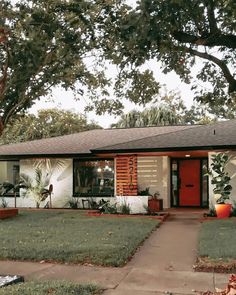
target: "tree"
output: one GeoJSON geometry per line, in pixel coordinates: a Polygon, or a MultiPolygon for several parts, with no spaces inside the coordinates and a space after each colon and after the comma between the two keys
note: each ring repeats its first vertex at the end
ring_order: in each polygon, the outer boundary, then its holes
{"type": "Polygon", "coordinates": [[[164,125],[175,125],[179,123],[178,118],[175,114],[175,113],[170,110],[163,107],[153,107],[140,111],[134,110],[126,114],[123,114],[117,123],[113,124],[112,125],[113,128],[129,128],[140,127],[164,125]]]}
{"type": "Polygon", "coordinates": [[[186,107],[184,103],[179,94],[174,92],[169,92],[171,93],[166,93],[158,98],[159,103],[141,111],[134,110],[128,113],[122,115],[118,122],[112,125],[113,128],[130,128],[135,127],[158,126],[172,125],[185,124],[208,124],[212,122],[217,120],[217,117],[210,116],[206,109],[206,107],[200,104],[195,103],[189,108],[186,107]]]}
{"type": "MultiPolygon", "coordinates": [[[[213,109],[217,106],[234,105],[236,98],[235,91],[236,87],[235,72],[236,43],[235,28],[236,5],[234,0],[139,0],[137,8],[132,8],[125,4],[126,0],[31,0],[14,1],[15,5],[6,0],[2,0],[0,6],[0,133],[9,120],[18,113],[26,110],[32,106],[36,100],[49,95],[52,88],[56,86],[61,86],[74,92],[76,100],[84,96],[88,102],[87,110],[94,110],[99,114],[107,112],[119,114],[123,107],[122,99],[126,98],[139,105],[144,105],[152,101],[159,92],[160,86],[153,76],[151,70],[146,70],[143,66],[147,60],[156,60],[162,63],[163,71],[167,73],[174,70],[185,83],[193,82],[192,71],[192,66],[198,62],[199,58],[205,61],[201,70],[196,77],[198,81],[210,82],[212,86],[211,91],[204,91],[192,83],[192,89],[196,91],[196,98],[213,109]],[[119,70],[116,79],[109,79],[106,68],[110,61],[118,66],[119,70]]],[[[229,109],[220,107],[216,110],[224,114],[229,109]]]]}
{"type": "Polygon", "coordinates": [[[143,0],[139,0],[135,8],[131,8],[122,2],[118,8],[114,9],[113,14],[117,17],[107,28],[107,34],[110,38],[104,40],[107,47],[106,55],[114,62],[120,65],[123,72],[140,68],[149,60],[155,60],[161,63],[163,72],[167,73],[174,70],[184,82],[191,83],[197,100],[205,104],[214,111],[217,105],[222,106],[228,105],[229,108],[217,108],[223,117],[231,106],[235,105],[236,99],[236,80],[235,76],[236,44],[236,27],[235,23],[236,15],[236,4],[235,0],[143,0]],[[199,80],[211,83],[212,89],[208,90],[199,87],[199,80]],[[196,64],[202,66],[194,81],[192,67],[196,64]],[[203,63],[199,63],[200,58],[203,63]]]}
{"type": "MultiPolygon", "coordinates": [[[[79,1],[73,0],[25,0],[13,2],[2,0],[0,6],[0,133],[9,120],[17,114],[31,107],[35,101],[50,94],[52,87],[61,86],[74,92],[76,100],[82,97],[89,97],[88,110],[95,109],[99,115],[105,111],[119,113],[122,108],[120,97],[115,99],[110,95],[109,87],[111,82],[106,75],[105,52],[106,48],[102,41],[105,35],[104,24],[109,25],[112,20],[111,10],[114,4],[112,0],[97,1],[83,0],[79,1]]],[[[159,91],[159,85],[153,79],[148,71],[144,73],[135,73],[137,81],[141,80],[146,89],[145,95],[137,96],[135,99],[137,103],[145,103],[145,96],[150,101],[153,95],[159,91]]],[[[129,88],[125,91],[130,94],[130,99],[134,99],[132,90],[129,88]]],[[[118,83],[115,87],[117,94],[122,95],[118,83]]],[[[134,90],[137,85],[133,85],[134,90]]]]}
{"type": "Polygon", "coordinates": [[[0,143],[5,144],[25,141],[44,138],[53,137],[57,136],[70,134],[93,129],[102,128],[94,122],[89,123],[84,115],[73,113],[75,112],[55,109],[47,109],[45,110],[40,110],[36,116],[32,114],[22,115],[23,116],[18,115],[17,119],[11,119],[9,123],[6,126],[0,138],[0,143]]]}

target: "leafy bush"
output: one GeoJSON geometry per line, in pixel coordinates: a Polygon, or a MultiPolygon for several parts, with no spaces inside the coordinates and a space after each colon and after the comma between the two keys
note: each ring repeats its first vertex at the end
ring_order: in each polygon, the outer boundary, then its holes
{"type": "Polygon", "coordinates": [[[6,201],[4,197],[1,197],[1,202],[0,207],[4,208],[8,207],[8,203],[6,201]]]}
{"type": "Polygon", "coordinates": [[[236,203],[234,200],[232,208],[231,216],[236,217],[236,203]]]}
{"type": "Polygon", "coordinates": [[[138,191],[138,195],[143,196],[149,196],[150,194],[150,188],[148,187],[144,190],[142,190],[138,191]]]}
{"type": "Polygon", "coordinates": [[[68,201],[68,204],[71,209],[78,209],[79,207],[79,200],[76,198],[72,198],[72,199],[68,201]]]}
{"type": "Polygon", "coordinates": [[[90,208],[95,210],[99,208],[99,204],[95,201],[93,197],[90,197],[87,199],[89,204],[90,208]]]}
{"type": "Polygon", "coordinates": [[[117,212],[117,208],[116,203],[114,204],[110,204],[110,202],[108,199],[107,201],[103,199],[101,201],[100,199],[98,210],[99,208],[99,211],[105,214],[116,214],[117,212]]]}
{"type": "Polygon", "coordinates": [[[126,214],[126,215],[130,214],[131,209],[129,204],[125,203],[123,203],[120,207],[120,213],[122,214],[126,214]]]}
{"type": "Polygon", "coordinates": [[[232,191],[232,187],[230,184],[231,178],[226,170],[226,167],[230,159],[228,155],[224,153],[219,153],[215,155],[212,155],[211,171],[208,173],[212,176],[211,183],[214,186],[213,191],[215,195],[217,204],[224,204],[226,200],[227,201],[229,200],[231,191],[232,191]]]}

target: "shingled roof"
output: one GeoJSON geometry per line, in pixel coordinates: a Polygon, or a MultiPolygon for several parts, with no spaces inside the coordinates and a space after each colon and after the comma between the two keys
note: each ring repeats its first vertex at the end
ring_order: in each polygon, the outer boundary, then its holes
{"type": "Polygon", "coordinates": [[[26,142],[22,143],[0,146],[0,157],[24,156],[67,156],[71,155],[75,156],[84,155],[88,155],[100,153],[114,152],[116,153],[142,151],[158,151],[200,149],[207,149],[228,148],[226,147],[236,148],[236,119],[228,121],[220,122],[209,125],[164,126],[155,127],[120,129],[99,129],[63,136],[26,142]]]}
{"type": "Polygon", "coordinates": [[[108,146],[94,150],[94,152],[106,152],[110,151],[115,152],[133,151],[154,150],[158,151],[169,150],[174,150],[205,149],[212,149],[232,147],[236,148],[236,119],[232,120],[224,121],[213,124],[197,126],[198,127],[178,130],[164,134],[154,135],[147,138],[137,140],[133,140],[125,143],[108,146]]]}
{"type": "Polygon", "coordinates": [[[146,138],[152,136],[176,132],[180,130],[190,129],[194,127],[189,125],[190,126],[170,126],[152,127],[140,128],[118,129],[99,129],[82,132],[74,134],[38,140],[30,141],[27,142],[0,146],[0,157],[9,156],[26,156],[30,155],[32,156],[39,155],[37,156],[54,155],[71,155],[91,154],[91,151],[101,147],[119,144],[146,138]]]}

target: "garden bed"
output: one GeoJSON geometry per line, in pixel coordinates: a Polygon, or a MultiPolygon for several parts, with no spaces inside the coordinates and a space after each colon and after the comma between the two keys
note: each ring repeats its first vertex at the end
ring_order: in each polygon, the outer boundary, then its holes
{"type": "Polygon", "coordinates": [[[236,218],[235,216],[224,218],[219,218],[215,216],[205,216],[201,218],[200,221],[203,222],[207,221],[222,220],[222,219],[224,220],[231,219],[229,220],[234,220],[236,223],[236,218]]]}
{"type": "Polygon", "coordinates": [[[36,281],[31,281],[29,282],[21,283],[0,288],[0,295],[16,295],[20,294],[29,295],[43,295],[47,294],[58,295],[65,295],[63,294],[71,295],[75,294],[86,295],[94,295],[101,294],[102,290],[98,287],[94,285],[90,284],[76,284],[71,282],[59,281],[42,281],[44,282],[36,281]]]}
{"type": "Polygon", "coordinates": [[[0,219],[3,219],[13,217],[17,215],[18,213],[18,209],[14,208],[1,208],[0,211],[0,219]]]}
{"type": "Polygon", "coordinates": [[[136,214],[107,214],[94,211],[90,212],[89,210],[87,213],[86,211],[86,216],[101,217],[106,217],[123,218],[132,217],[157,219],[161,221],[167,220],[166,219],[169,215],[169,213],[167,212],[162,212],[155,215],[136,214]]]}
{"type": "Polygon", "coordinates": [[[204,271],[215,272],[228,273],[236,271],[236,254],[235,250],[236,240],[236,218],[224,219],[214,219],[208,220],[202,223],[202,227],[200,232],[199,241],[199,247],[198,251],[199,255],[197,262],[194,268],[197,271],[204,271]]]}
{"type": "Polygon", "coordinates": [[[199,257],[197,260],[197,262],[195,266],[194,264],[194,269],[195,271],[204,272],[226,273],[235,273],[236,271],[236,259],[233,259],[228,261],[218,260],[214,260],[207,257],[199,257]]]}

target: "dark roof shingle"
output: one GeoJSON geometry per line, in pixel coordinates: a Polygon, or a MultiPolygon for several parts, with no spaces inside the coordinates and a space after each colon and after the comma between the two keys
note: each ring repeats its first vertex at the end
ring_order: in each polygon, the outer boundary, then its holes
{"type": "Polygon", "coordinates": [[[140,150],[150,150],[189,149],[187,148],[193,149],[209,147],[217,148],[216,147],[236,146],[236,119],[232,120],[224,121],[213,124],[197,126],[194,128],[189,128],[181,130],[170,132],[165,134],[157,135],[152,136],[141,139],[130,141],[125,143],[108,146],[95,150],[96,152],[107,151],[116,151],[133,150],[131,151],[140,150]]]}
{"type": "Polygon", "coordinates": [[[0,146],[0,156],[14,156],[37,155],[58,155],[81,154],[89,154],[92,150],[106,146],[120,144],[134,140],[167,133],[192,128],[192,126],[162,126],[160,127],[132,128],[126,129],[99,129],[82,132],[74,134],[38,140],[30,141],[27,142],[0,146]]]}

